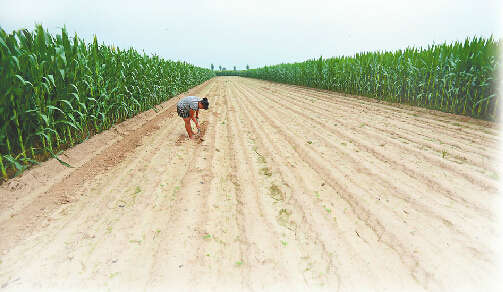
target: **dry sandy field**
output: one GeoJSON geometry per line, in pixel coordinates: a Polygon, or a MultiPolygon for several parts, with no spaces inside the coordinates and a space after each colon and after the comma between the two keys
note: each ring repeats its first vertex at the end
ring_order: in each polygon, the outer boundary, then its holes
{"type": "Polygon", "coordinates": [[[68,169],[52,159],[0,185],[0,291],[225,291],[449,291],[497,291],[500,228],[498,212],[499,188],[497,168],[499,137],[496,124],[404,105],[393,105],[361,97],[345,96],[337,93],[238,77],[216,77],[185,93],[210,99],[210,110],[200,112],[201,133],[195,141],[187,139],[182,119],[176,115],[176,104],[181,95],[93,137],[62,154],[61,158],[74,166],[68,169]]]}

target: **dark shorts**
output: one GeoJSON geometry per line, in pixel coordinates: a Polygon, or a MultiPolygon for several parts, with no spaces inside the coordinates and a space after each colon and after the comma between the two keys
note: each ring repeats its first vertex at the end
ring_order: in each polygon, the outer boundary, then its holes
{"type": "Polygon", "coordinates": [[[178,106],[177,107],[177,112],[179,117],[185,118],[189,118],[190,114],[188,110],[185,110],[185,109],[178,106]]]}

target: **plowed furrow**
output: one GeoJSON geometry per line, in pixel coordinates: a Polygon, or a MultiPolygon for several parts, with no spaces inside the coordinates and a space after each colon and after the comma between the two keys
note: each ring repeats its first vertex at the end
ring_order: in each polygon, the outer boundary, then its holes
{"type": "MultiPolygon", "coordinates": [[[[322,122],[305,113],[307,111],[309,111],[308,106],[304,107],[294,108],[289,105],[280,103],[269,98],[267,102],[272,102],[271,107],[280,112],[285,110],[289,110],[298,115],[302,116],[311,122],[311,126],[319,126],[326,131],[329,136],[331,132],[335,132],[337,136],[343,138],[343,144],[352,143],[366,151],[383,157],[381,161],[385,163],[390,163],[390,166],[401,166],[402,170],[409,174],[412,179],[422,175],[422,173],[414,170],[409,166],[415,166],[417,160],[424,164],[427,161],[431,163],[429,167],[437,167],[441,170],[446,168],[455,172],[479,188],[474,189],[472,193],[477,193],[484,189],[494,193],[496,189],[493,182],[473,172],[469,173],[465,170],[454,164],[447,164],[441,161],[440,158],[423,153],[402,145],[390,139],[387,139],[378,133],[367,132],[365,136],[368,141],[369,136],[378,140],[373,145],[391,144],[403,152],[403,157],[409,158],[414,157],[409,154],[414,154],[417,158],[411,161],[407,165],[398,161],[390,156],[382,156],[387,152],[392,152],[392,150],[371,151],[376,147],[366,143],[363,139],[358,139],[358,133],[351,133],[342,127],[336,127],[327,122],[322,122]]],[[[426,176],[421,177],[428,182],[428,186],[435,186],[439,188],[453,196],[452,192],[447,188],[441,186],[445,183],[445,178],[441,181],[436,181],[436,179],[426,176]]],[[[459,193],[464,193],[471,194],[467,191],[466,186],[462,186],[459,193]]],[[[260,98],[263,95],[256,95],[260,98]]],[[[464,197],[460,200],[466,200],[464,197]]]]}
{"type": "MultiPolygon", "coordinates": [[[[256,91],[261,93],[266,96],[272,96],[274,101],[280,102],[284,106],[297,106],[297,108],[301,108],[303,112],[312,111],[311,117],[317,116],[319,121],[330,121],[334,122],[338,125],[362,134],[368,135],[372,135],[377,132],[383,138],[388,137],[386,144],[392,144],[403,143],[416,145],[414,150],[423,155],[428,155],[436,158],[441,157],[447,160],[451,160],[455,163],[472,164],[478,168],[473,169],[484,174],[487,171],[495,172],[495,163],[490,159],[494,159],[496,150],[484,148],[479,150],[475,150],[475,157],[467,155],[472,152],[471,145],[465,144],[458,144],[448,145],[440,147],[430,142],[435,140],[431,137],[426,137],[427,141],[422,141],[412,137],[423,134],[414,132],[414,128],[401,129],[396,119],[383,120],[379,120],[381,116],[371,113],[367,113],[343,108],[340,110],[332,111],[330,107],[321,107],[306,101],[306,97],[300,97],[293,102],[289,93],[288,98],[275,99],[273,94],[269,91],[255,88],[256,91]],[[436,153],[425,153],[425,150],[432,150],[436,153]],[[383,123],[385,127],[379,126],[379,122],[383,123]],[[367,118],[372,117],[372,122],[367,118]]],[[[461,139],[455,141],[467,141],[466,136],[461,139]]],[[[426,130],[431,133],[433,129],[426,130]]],[[[440,141],[442,146],[445,142],[440,141]]],[[[410,149],[410,145],[406,148],[410,149]]]]}
{"type": "MultiPolygon", "coordinates": [[[[258,108],[251,109],[251,107],[245,107],[249,110],[257,111],[263,113],[263,114],[264,119],[261,121],[267,121],[270,123],[274,124],[274,120],[273,119],[269,119],[267,114],[264,113],[264,111],[263,111],[258,108]]],[[[285,136],[286,140],[288,140],[292,137],[296,136],[295,134],[289,133],[285,136]]],[[[276,126],[276,130],[279,132],[287,132],[285,131],[281,131],[285,128],[284,126],[280,128],[279,126],[276,126]]],[[[308,155],[309,159],[305,159],[307,158],[303,156],[304,160],[310,161],[315,160],[309,156],[308,155]]],[[[303,148],[300,143],[297,143],[295,148],[303,148]]],[[[268,108],[274,108],[272,106],[268,108]]],[[[262,104],[262,102],[258,102],[261,104],[262,104]]],[[[360,201],[361,199],[363,197],[360,197],[360,201]]],[[[273,112],[277,112],[276,110],[273,112]]],[[[277,115],[274,116],[277,117],[277,115]]],[[[305,124],[307,123],[302,123],[305,124]]]]}
{"type": "MultiPolygon", "coordinates": [[[[478,139],[489,139],[485,142],[496,141],[500,138],[495,136],[497,131],[491,128],[485,126],[489,123],[482,121],[473,121],[476,123],[467,123],[461,120],[453,121],[451,115],[440,112],[419,108],[409,109],[405,105],[390,105],[367,98],[347,96],[325,90],[307,88],[299,86],[273,83],[267,84],[275,89],[282,88],[289,94],[296,93],[311,96],[315,96],[326,102],[339,105],[349,110],[360,110],[372,109],[372,111],[382,116],[387,116],[403,122],[412,123],[413,126],[428,129],[434,128],[440,130],[441,134],[447,131],[455,135],[459,133],[478,139]],[[428,118],[422,117],[423,113],[428,118]],[[458,125],[463,126],[460,130],[458,125]]],[[[253,87],[264,88],[264,86],[257,86],[259,83],[253,87]]],[[[250,80],[250,82],[261,82],[261,81],[250,80]]]]}
{"type": "MultiPolygon", "coordinates": [[[[410,191],[420,189],[422,183],[410,184],[407,182],[397,185],[387,176],[383,174],[388,170],[386,167],[382,168],[379,165],[372,163],[371,157],[360,159],[356,159],[360,154],[355,155],[355,152],[346,149],[347,147],[337,145],[331,142],[323,136],[318,134],[318,131],[312,131],[309,136],[317,138],[317,140],[328,147],[325,149],[337,149],[337,151],[326,157],[315,149],[311,150],[317,153],[326,160],[331,162],[338,170],[343,172],[346,179],[355,183],[371,176],[379,185],[373,185],[372,189],[368,189],[368,192],[376,192],[380,196],[385,193],[387,197],[392,196],[403,201],[402,207],[390,211],[401,216],[398,217],[407,217],[402,210],[416,210],[420,216],[426,216],[437,221],[431,229],[446,228],[458,233],[463,241],[469,240],[469,238],[465,233],[458,230],[450,223],[453,220],[461,219],[467,213],[459,213],[459,209],[455,212],[446,213],[447,209],[441,214],[434,213],[439,210],[433,210],[416,196],[410,196],[410,191]]],[[[482,226],[477,226],[470,231],[471,237],[476,233],[480,232],[482,226]]],[[[429,196],[434,200],[439,200],[425,191],[421,196],[429,196]]],[[[469,208],[464,209],[469,212],[472,212],[472,203],[469,208]]],[[[306,123],[298,123],[298,125],[303,125],[306,123]]],[[[288,125],[283,128],[290,128],[288,125]]],[[[304,130],[309,131],[306,127],[304,130]]],[[[486,211],[484,208],[484,216],[486,211]]]]}

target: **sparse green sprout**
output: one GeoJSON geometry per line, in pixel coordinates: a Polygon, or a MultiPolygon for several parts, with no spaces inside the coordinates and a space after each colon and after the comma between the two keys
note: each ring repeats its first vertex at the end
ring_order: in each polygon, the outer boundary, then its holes
{"type": "Polygon", "coordinates": [[[284,201],[285,199],[285,195],[277,185],[273,184],[270,187],[270,195],[274,200],[279,201],[284,201]]]}
{"type": "Polygon", "coordinates": [[[260,170],[260,171],[263,175],[271,177],[269,176],[272,176],[272,174],[271,170],[267,167],[265,167],[260,170]]]}
{"type": "Polygon", "coordinates": [[[128,241],[131,243],[135,243],[139,245],[141,245],[142,240],[132,240],[128,241]]]}
{"type": "Polygon", "coordinates": [[[282,240],[281,243],[283,246],[287,246],[289,244],[287,242],[282,240]]]}
{"type": "Polygon", "coordinates": [[[445,158],[447,155],[448,154],[446,150],[442,150],[442,158],[445,158]]]}
{"type": "Polygon", "coordinates": [[[240,260],[241,261],[238,261],[234,264],[239,267],[240,266],[244,263],[240,260]]]}
{"type": "Polygon", "coordinates": [[[259,163],[264,163],[265,165],[266,161],[266,160],[264,156],[257,153],[258,155],[257,159],[259,163]]]}

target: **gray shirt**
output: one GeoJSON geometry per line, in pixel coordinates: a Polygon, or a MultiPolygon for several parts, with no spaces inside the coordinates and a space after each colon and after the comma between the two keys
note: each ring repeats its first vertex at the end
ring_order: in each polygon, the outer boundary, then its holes
{"type": "Polygon", "coordinates": [[[185,111],[189,111],[189,109],[196,111],[199,109],[198,102],[202,100],[202,99],[196,96],[186,96],[179,100],[178,104],[177,102],[177,107],[178,107],[185,110],[185,111]]]}

